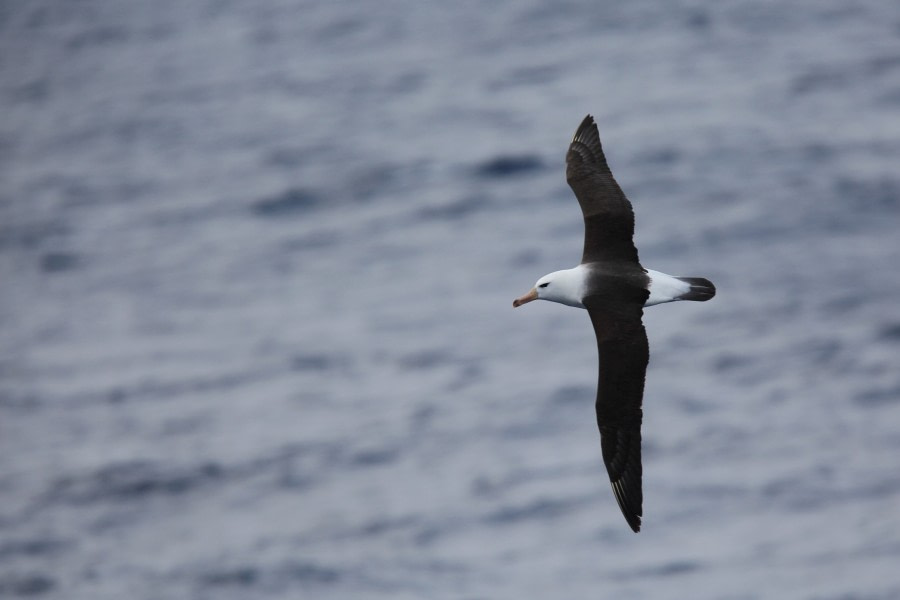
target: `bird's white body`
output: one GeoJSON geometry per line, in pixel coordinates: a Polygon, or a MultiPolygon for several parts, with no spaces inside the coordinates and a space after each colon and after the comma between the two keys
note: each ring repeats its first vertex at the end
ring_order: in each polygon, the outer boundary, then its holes
{"type": "MultiPolygon", "coordinates": [[[[557,271],[544,276],[537,281],[534,288],[537,293],[537,299],[547,300],[579,308],[585,308],[582,303],[587,285],[588,269],[582,264],[570,269],[557,271]]],[[[690,291],[691,285],[675,277],[664,273],[648,269],[646,273],[650,280],[649,287],[650,294],[644,305],[646,307],[678,300],[690,291]]]]}

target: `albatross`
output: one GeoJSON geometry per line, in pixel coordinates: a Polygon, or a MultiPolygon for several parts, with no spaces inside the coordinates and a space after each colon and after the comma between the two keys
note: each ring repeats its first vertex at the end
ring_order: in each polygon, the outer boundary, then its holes
{"type": "Polygon", "coordinates": [[[603,152],[597,127],[592,116],[588,114],[577,129],[566,156],[566,178],[582,210],[585,228],[582,262],[574,268],[554,272],[541,277],[530,291],[513,301],[513,306],[518,307],[535,300],[546,300],[587,310],[595,332],[598,347],[599,369],[596,408],[602,455],[616,500],[628,524],[635,533],[640,530],[643,504],[641,449],[642,402],[646,370],[649,359],[649,344],[642,318],[644,307],[681,300],[707,301],[715,295],[715,286],[706,278],[673,276],[643,268],[633,241],[634,217],[632,205],[614,179],[603,152]]]}

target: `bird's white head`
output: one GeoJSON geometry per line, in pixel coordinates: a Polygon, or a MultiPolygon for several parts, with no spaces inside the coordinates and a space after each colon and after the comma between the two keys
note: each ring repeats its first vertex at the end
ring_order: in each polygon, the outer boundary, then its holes
{"type": "Polygon", "coordinates": [[[584,293],[586,272],[580,264],[575,268],[553,272],[540,278],[529,292],[513,301],[513,306],[517,307],[537,299],[552,301],[575,307],[584,308],[582,300],[584,293]]]}

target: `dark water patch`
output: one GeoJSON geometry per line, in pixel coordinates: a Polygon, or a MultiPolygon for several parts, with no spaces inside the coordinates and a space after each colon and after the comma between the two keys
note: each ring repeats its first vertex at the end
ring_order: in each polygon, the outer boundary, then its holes
{"type": "Polygon", "coordinates": [[[445,516],[438,522],[434,521],[422,524],[418,527],[412,536],[412,542],[417,546],[430,546],[446,536],[461,532],[468,525],[459,519],[445,516]]]}
{"type": "MultiPolygon", "coordinates": [[[[333,170],[346,164],[347,158],[346,147],[333,137],[330,136],[319,140],[315,143],[304,145],[289,144],[285,145],[272,144],[272,148],[265,150],[260,159],[261,164],[278,168],[292,176],[296,176],[298,169],[312,165],[334,165],[333,170]]],[[[287,86],[291,93],[302,93],[306,90],[301,86],[292,86],[287,80],[277,79],[272,81],[272,86],[281,89],[287,86]]]]}
{"type": "Polygon", "coordinates": [[[541,66],[531,66],[515,68],[510,70],[503,76],[487,85],[487,89],[492,90],[500,90],[509,88],[542,85],[550,83],[558,79],[562,73],[562,69],[556,65],[545,65],[541,66]]]}
{"type": "Polygon", "coordinates": [[[732,4],[726,18],[730,26],[755,36],[761,31],[765,31],[770,35],[781,32],[795,31],[798,26],[799,17],[788,11],[783,10],[780,6],[751,2],[732,4]]]}
{"type": "Polygon", "coordinates": [[[543,255],[540,249],[527,249],[519,252],[511,257],[508,263],[510,267],[519,268],[537,266],[541,261],[543,255]]]}
{"type": "Polygon", "coordinates": [[[813,364],[819,366],[824,366],[833,362],[839,355],[842,349],[842,343],[835,339],[814,339],[803,342],[796,349],[795,355],[806,359],[813,364]]]}
{"type": "Polygon", "coordinates": [[[649,166],[668,166],[676,163],[682,158],[682,152],[674,147],[663,147],[654,149],[650,151],[639,154],[636,159],[639,163],[643,163],[649,166]]]}
{"type": "Polygon", "coordinates": [[[39,409],[43,403],[41,399],[33,393],[22,390],[16,390],[16,391],[0,389],[0,407],[11,409],[15,409],[27,413],[39,409]]]}
{"type": "Polygon", "coordinates": [[[532,418],[508,423],[500,429],[500,435],[509,440],[519,440],[543,437],[551,434],[559,429],[559,422],[550,420],[546,418],[546,413],[540,415],[536,415],[532,418]]]}
{"type": "Polygon", "coordinates": [[[865,212],[870,211],[880,214],[885,210],[896,209],[900,204],[900,181],[891,178],[861,179],[846,177],[839,177],[834,181],[833,188],[836,197],[843,200],[841,206],[845,206],[849,214],[845,215],[848,219],[861,211],[865,212]]]}
{"type": "Polygon", "coordinates": [[[900,587],[895,587],[893,590],[886,593],[861,593],[857,591],[849,592],[840,592],[824,594],[819,594],[809,597],[813,600],[896,600],[900,595],[900,587]]]}
{"type": "Polygon", "coordinates": [[[716,227],[704,230],[694,238],[693,242],[697,247],[706,248],[713,251],[723,251],[735,245],[750,242],[757,244],[785,239],[786,236],[798,236],[797,223],[793,223],[787,220],[780,222],[773,220],[767,216],[761,216],[752,218],[740,223],[725,227],[716,227]]]}
{"type": "Polygon", "coordinates": [[[632,579],[650,579],[671,577],[693,573],[704,567],[700,562],[688,560],[673,560],[670,561],[617,573],[616,578],[625,580],[632,579]]]}
{"type": "Polygon", "coordinates": [[[816,510],[827,506],[841,504],[845,505],[882,498],[895,497],[900,490],[900,477],[892,471],[883,471],[878,478],[870,478],[866,482],[840,485],[834,481],[834,468],[821,466],[795,476],[779,479],[763,487],[761,500],[767,504],[777,504],[793,511],[803,511],[816,510]]]}
{"type": "MultiPolygon", "coordinates": [[[[182,145],[188,130],[184,123],[172,117],[153,117],[143,114],[133,114],[115,122],[108,128],[118,143],[123,145],[142,144],[151,144],[177,147],[182,145]]],[[[134,182],[123,182],[117,185],[112,193],[106,193],[105,198],[112,200],[120,199],[132,201],[148,189],[155,189],[152,183],[136,181],[134,182]],[[130,191],[120,187],[131,187],[130,191]]]]}
{"type": "Polygon", "coordinates": [[[889,471],[886,475],[873,483],[855,488],[848,492],[847,496],[853,499],[863,499],[893,497],[900,491],[900,477],[895,472],[889,471]]]}
{"type": "Polygon", "coordinates": [[[108,391],[105,398],[106,402],[110,404],[120,404],[124,402],[128,399],[128,395],[125,389],[120,387],[116,387],[108,391]]]}
{"type": "Polygon", "coordinates": [[[427,546],[432,544],[445,532],[444,528],[439,527],[431,525],[433,526],[424,527],[414,535],[414,543],[418,546],[427,546]]]}
{"type": "Polygon", "coordinates": [[[388,92],[398,95],[405,95],[420,90],[427,80],[426,73],[421,71],[409,71],[398,75],[393,78],[388,86],[388,92]]]}
{"type": "Polygon", "coordinates": [[[280,465],[279,471],[276,480],[277,487],[281,489],[295,491],[307,489],[313,484],[314,480],[313,476],[300,470],[293,462],[287,462],[280,465]]]}
{"type": "Polygon", "coordinates": [[[412,516],[399,518],[377,518],[372,520],[360,527],[356,534],[362,537],[376,537],[400,531],[406,530],[418,526],[418,521],[412,516]]]}
{"type": "MultiPolygon", "coordinates": [[[[802,146],[800,153],[805,163],[811,162],[820,163],[831,160],[837,157],[842,150],[830,145],[824,144],[820,142],[811,142],[802,146]]],[[[808,185],[807,181],[801,181],[802,186],[808,185]]]]}
{"type": "MultiPolygon", "coordinates": [[[[0,156],[5,156],[7,157],[13,154],[17,147],[16,143],[13,139],[12,135],[8,134],[0,133],[0,156]]],[[[8,206],[11,202],[0,192],[0,206],[8,206]]],[[[30,104],[37,104],[34,102],[27,102],[30,104]]],[[[11,187],[7,189],[12,189],[11,187]]]]}
{"type": "Polygon", "coordinates": [[[401,449],[395,445],[383,444],[359,444],[355,446],[345,441],[338,443],[328,443],[294,444],[285,446],[267,456],[259,457],[237,465],[230,465],[227,469],[219,468],[220,474],[215,477],[200,478],[193,486],[214,480],[227,480],[231,482],[255,479],[261,479],[280,489],[303,490],[308,488],[324,477],[337,473],[345,473],[349,470],[375,468],[393,463],[401,457],[401,449]]]}
{"type": "Polygon", "coordinates": [[[894,344],[900,344],[900,322],[892,323],[882,326],[878,334],[877,339],[894,344]]]}
{"type": "Polygon", "coordinates": [[[349,464],[358,467],[368,467],[384,465],[394,462],[399,457],[400,453],[396,448],[388,447],[366,449],[354,451],[349,457],[349,464]]]}
{"type": "Polygon", "coordinates": [[[553,499],[541,498],[523,505],[514,506],[508,505],[490,513],[484,518],[485,522],[492,525],[508,525],[530,520],[550,520],[564,515],[582,502],[571,499],[553,499]]]}
{"type": "Polygon", "coordinates": [[[303,372],[307,371],[318,372],[325,372],[334,369],[340,365],[342,361],[335,357],[323,354],[298,354],[291,358],[290,363],[291,370],[303,372]]]}
{"type": "Polygon", "coordinates": [[[197,576],[196,581],[201,588],[229,588],[246,589],[263,587],[268,590],[277,589],[289,584],[331,584],[337,582],[341,579],[340,572],[336,569],[311,562],[290,562],[272,566],[244,565],[208,570],[197,576]]]}
{"type": "Polygon", "coordinates": [[[162,436],[176,436],[195,435],[202,431],[213,419],[209,414],[203,414],[179,417],[173,417],[165,420],[159,430],[162,436]]]}
{"type": "Polygon", "coordinates": [[[49,82],[43,78],[39,80],[33,80],[18,86],[13,87],[10,92],[9,96],[12,101],[27,104],[34,104],[42,102],[48,98],[50,91],[49,82]]]}
{"type": "Polygon", "coordinates": [[[829,468],[818,468],[799,473],[792,476],[784,477],[763,486],[761,493],[764,500],[794,510],[813,510],[830,503],[840,500],[842,493],[833,483],[833,470],[829,468]]]}
{"type": "Polygon", "coordinates": [[[332,46],[348,42],[352,38],[358,36],[366,30],[369,21],[361,16],[355,16],[353,17],[340,17],[318,28],[315,33],[316,39],[321,43],[332,46]]]}
{"type": "Polygon", "coordinates": [[[879,104],[892,108],[895,108],[900,105],[900,88],[899,88],[880,93],[879,92],[878,99],[879,104]]]}
{"type": "Polygon", "coordinates": [[[310,250],[320,250],[332,247],[336,245],[339,239],[338,233],[334,231],[316,231],[304,236],[291,239],[283,243],[279,246],[280,250],[279,254],[299,252],[304,252],[310,250]]]}
{"type": "Polygon", "coordinates": [[[543,168],[543,163],[538,156],[531,154],[525,154],[521,155],[510,155],[498,156],[483,162],[476,167],[475,174],[480,177],[493,179],[502,178],[518,177],[523,175],[535,173],[543,168]]]}
{"type": "Polygon", "coordinates": [[[146,40],[154,41],[158,42],[167,40],[175,36],[178,31],[176,26],[171,23],[148,23],[142,28],[141,33],[146,40]]]}
{"type": "MultiPolygon", "coordinates": [[[[685,438],[679,443],[679,451],[686,452],[696,457],[696,461],[708,460],[712,456],[718,460],[734,457],[744,457],[750,448],[754,447],[754,437],[746,428],[721,424],[711,424],[703,427],[697,436],[685,438]],[[696,440],[704,440],[703,444],[698,445],[696,440]]],[[[727,409],[730,398],[717,398],[713,400],[721,407],[727,409]]]]}
{"type": "Polygon", "coordinates": [[[393,165],[384,164],[369,167],[353,174],[349,179],[350,195],[357,201],[366,201],[376,197],[388,190],[397,182],[399,176],[398,169],[393,165]]]}
{"type": "Polygon", "coordinates": [[[684,21],[687,28],[695,32],[703,32],[710,31],[712,27],[712,18],[708,11],[701,8],[691,8],[685,16],[684,21]]]}
{"type": "Polygon", "coordinates": [[[28,597],[39,596],[51,592],[56,586],[56,581],[48,575],[37,573],[32,574],[12,574],[0,576],[0,596],[6,596],[28,597]]]}
{"type": "Polygon", "coordinates": [[[474,478],[470,484],[470,493],[475,496],[482,497],[492,497],[504,492],[508,487],[505,480],[501,481],[483,476],[479,476],[474,478]]]}
{"type": "Polygon", "coordinates": [[[207,223],[225,214],[227,210],[222,210],[220,205],[202,205],[204,206],[166,208],[146,217],[147,225],[158,230],[167,230],[171,227],[177,227],[183,229],[189,226],[196,227],[202,227],[207,223]]]}
{"type": "Polygon", "coordinates": [[[408,371],[429,370],[444,366],[448,366],[455,363],[449,352],[444,349],[430,349],[416,352],[405,355],[399,358],[398,363],[401,368],[408,371]]]}
{"type": "MultiPolygon", "coordinates": [[[[679,495],[706,504],[712,504],[721,503],[725,501],[732,502],[736,502],[747,497],[750,493],[747,488],[735,485],[721,484],[699,484],[693,481],[685,484],[683,488],[678,491],[679,495]]],[[[707,510],[701,506],[701,510],[707,510]]]]}
{"type": "Polygon", "coordinates": [[[0,543],[0,561],[22,556],[33,557],[48,557],[59,553],[73,545],[72,542],[53,538],[33,538],[35,539],[7,540],[0,543]]]}
{"type": "Polygon", "coordinates": [[[676,235],[663,239],[658,239],[651,242],[642,244],[640,252],[642,256],[647,256],[647,262],[654,261],[654,257],[663,257],[670,259],[687,255],[695,248],[695,243],[690,237],[680,237],[676,235]]]}
{"type": "Polygon", "coordinates": [[[568,467],[556,466],[554,467],[536,468],[530,467],[517,469],[502,476],[496,477],[490,477],[483,475],[475,476],[469,484],[469,491],[473,496],[487,498],[498,498],[515,490],[518,486],[527,485],[539,481],[554,481],[567,478],[579,474],[578,467],[568,467]]]}
{"type": "Polygon", "coordinates": [[[296,491],[309,488],[316,481],[318,476],[333,472],[340,467],[346,466],[348,452],[343,443],[308,443],[286,445],[265,456],[259,457],[238,465],[228,466],[228,478],[233,481],[252,479],[261,477],[271,482],[278,488],[296,491]]]}
{"type": "Polygon", "coordinates": [[[307,147],[279,147],[269,151],[262,160],[263,164],[293,170],[302,165],[311,157],[315,155],[314,149],[307,147]]]}
{"type": "Polygon", "coordinates": [[[469,196],[451,202],[438,205],[425,206],[416,211],[417,220],[436,220],[440,221],[460,219],[486,207],[487,203],[486,198],[479,196],[469,196]]]}
{"type": "Polygon", "coordinates": [[[323,199],[319,194],[308,189],[298,188],[291,188],[278,195],[257,201],[252,207],[252,212],[259,217],[268,218],[275,218],[305,213],[317,208],[323,203],[323,199]]]}
{"type": "Polygon", "coordinates": [[[675,401],[684,414],[697,415],[711,412],[715,408],[715,404],[706,398],[691,396],[680,396],[675,401]]]}
{"type": "Polygon", "coordinates": [[[432,405],[421,405],[411,415],[409,421],[409,430],[413,432],[418,433],[429,429],[440,416],[440,412],[436,406],[432,405]]]}
{"type": "Polygon", "coordinates": [[[854,397],[854,401],[858,404],[865,407],[876,407],[893,404],[900,402],[900,383],[892,387],[871,388],[858,393],[854,397]]]}
{"type": "Polygon", "coordinates": [[[810,70],[793,78],[790,85],[790,91],[795,95],[804,95],[818,92],[831,90],[842,87],[848,84],[851,74],[846,68],[834,67],[819,67],[810,70]]]}
{"type": "Polygon", "coordinates": [[[241,373],[229,373],[216,376],[187,378],[182,380],[166,381],[151,381],[143,382],[130,386],[118,386],[111,389],[107,392],[105,397],[106,401],[112,404],[119,404],[129,401],[148,398],[169,400],[185,394],[200,393],[233,388],[252,383],[270,377],[271,373],[267,371],[256,371],[241,373]]]}
{"type": "Polygon", "coordinates": [[[900,69],[900,55],[891,54],[874,57],[868,60],[866,64],[867,71],[874,76],[880,76],[892,73],[900,69]]]}
{"type": "Polygon", "coordinates": [[[857,291],[843,291],[838,297],[832,298],[823,303],[822,310],[827,316],[840,316],[856,310],[866,302],[867,298],[865,294],[861,294],[857,291]]]}
{"type": "Polygon", "coordinates": [[[109,46],[119,44],[125,44],[128,40],[128,32],[122,28],[113,26],[100,26],[80,31],[79,31],[68,40],[66,45],[69,51],[78,51],[95,46],[109,46]]]}
{"type": "Polygon", "coordinates": [[[567,385],[557,388],[551,395],[549,401],[550,405],[575,405],[579,406],[592,404],[595,397],[595,390],[586,386],[576,385],[567,385]]]}
{"type": "Polygon", "coordinates": [[[42,256],[40,262],[41,269],[46,273],[57,273],[75,269],[80,264],[80,258],[75,254],[63,252],[49,252],[42,256]]]}
{"type": "Polygon", "coordinates": [[[229,569],[225,569],[204,574],[200,576],[200,583],[204,586],[210,586],[214,587],[227,586],[248,587],[253,585],[259,581],[260,577],[258,569],[253,566],[242,566],[229,569]]]}
{"type": "Polygon", "coordinates": [[[269,23],[254,23],[252,33],[249,34],[249,38],[252,42],[252,46],[261,46],[274,45],[284,38],[279,32],[278,28],[269,23]]]}
{"type": "MultiPolygon", "coordinates": [[[[46,222],[12,224],[0,223],[0,250],[11,248],[22,248],[29,249],[38,248],[50,242],[64,237],[69,233],[69,229],[62,222],[44,221],[46,222]]],[[[0,202],[6,201],[0,197],[0,202]]]]}
{"type": "Polygon", "coordinates": [[[444,389],[450,392],[457,392],[468,387],[476,382],[484,379],[485,371],[481,363],[477,363],[473,361],[465,364],[458,365],[454,378],[448,382],[444,389]]]}
{"type": "Polygon", "coordinates": [[[730,353],[726,352],[714,359],[713,364],[713,369],[718,372],[725,373],[739,371],[752,366],[756,363],[756,359],[752,356],[734,353],[730,353]]]}
{"type": "Polygon", "coordinates": [[[146,506],[140,502],[130,502],[128,503],[118,503],[104,506],[102,511],[96,514],[85,523],[85,531],[90,535],[101,535],[116,534],[133,527],[145,516],[146,506]]]}
{"type": "Polygon", "coordinates": [[[297,562],[285,565],[281,568],[279,574],[288,579],[302,583],[328,584],[338,582],[341,578],[340,570],[310,562],[297,562]]]}
{"type": "Polygon", "coordinates": [[[699,562],[686,560],[676,560],[635,570],[631,576],[643,578],[646,577],[667,577],[691,573],[703,568],[699,562]]]}
{"type": "Polygon", "coordinates": [[[39,198],[56,203],[60,201],[62,206],[68,209],[92,206],[98,203],[98,199],[114,197],[118,201],[128,198],[127,193],[139,183],[120,181],[103,186],[98,185],[95,180],[84,180],[71,176],[51,173],[42,176],[28,189],[29,193],[39,198]],[[120,191],[125,193],[119,195],[120,191]]]}
{"type": "Polygon", "coordinates": [[[131,461],[104,466],[94,471],[80,476],[69,476],[56,480],[45,495],[46,501],[76,504],[85,504],[108,501],[115,502],[140,502],[151,496],[162,496],[181,495],[209,482],[223,479],[225,474],[224,469],[216,463],[204,463],[189,467],[172,467],[147,461],[131,461]]]}

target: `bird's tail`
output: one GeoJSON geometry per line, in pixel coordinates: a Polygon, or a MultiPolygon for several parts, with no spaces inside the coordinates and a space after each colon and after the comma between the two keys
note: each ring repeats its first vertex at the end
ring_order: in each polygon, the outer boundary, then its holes
{"type": "Polygon", "coordinates": [[[690,286],[689,290],[677,298],[679,300],[706,301],[714,297],[716,293],[716,288],[708,279],[696,277],[676,277],[680,281],[686,283],[690,286]]]}

